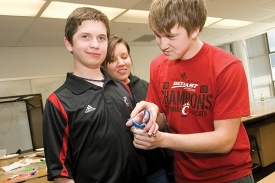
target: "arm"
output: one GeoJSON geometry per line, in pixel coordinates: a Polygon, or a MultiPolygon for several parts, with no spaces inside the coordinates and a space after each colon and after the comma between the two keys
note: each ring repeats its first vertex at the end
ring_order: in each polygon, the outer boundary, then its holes
{"type": "Polygon", "coordinates": [[[55,94],[49,96],[46,102],[45,109],[43,115],[43,141],[45,154],[46,162],[48,173],[48,179],[52,181],[54,178],[59,176],[72,178],[71,172],[73,172],[73,166],[71,162],[71,156],[68,144],[67,142],[69,137],[68,134],[68,125],[67,121],[68,119],[67,114],[63,108],[61,103],[55,94]],[[67,162],[65,166],[65,161],[67,162]]]}
{"type": "Polygon", "coordinates": [[[134,134],[134,143],[135,147],[142,149],[153,149],[158,147],[167,148],[174,150],[195,153],[226,153],[230,151],[234,145],[236,140],[240,125],[241,121],[240,118],[233,118],[235,119],[218,120],[214,121],[214,131],[210,132],[199,133],[193,134],[174,134],[161,132],[157,132],[156,138],[150,137],[142,132],[141,130],[137,129],[131,129],[134,134]]]}

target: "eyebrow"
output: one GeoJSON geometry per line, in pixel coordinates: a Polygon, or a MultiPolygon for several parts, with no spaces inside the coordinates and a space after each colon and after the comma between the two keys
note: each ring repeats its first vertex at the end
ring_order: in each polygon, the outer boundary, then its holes
{"type": "MultiPolygon", "coordinates": [[[[89,32],[81,32],[78,34],[83,35],[84,34],[93,35],[93,32],[92,34],[89,32]]],[[[107,37],[107,35],[105,34],[100,34],[96,36],[100,36],[107,37]]]]}
{"type": "Polygon", "coordinates": [[[107,37],[107,35],[105,34],[99,34],[99,36],[102,36],[107,37]]]}
{"type": "Polygon", "coordinates": [[[179,34],[175,33],[170,33],[172,32],[168,33],[160,33],[162,34],[157,33],[154,31],[153,30],[154,34],[161,36],[175,36],[179,34]]]}

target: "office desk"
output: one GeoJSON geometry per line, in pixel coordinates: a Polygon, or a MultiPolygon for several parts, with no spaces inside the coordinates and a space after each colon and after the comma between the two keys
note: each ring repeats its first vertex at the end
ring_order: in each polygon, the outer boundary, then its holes
{"type": "Polygon", "coordinates": [[[275,116],[275,99],[270,99],[263,102],[257,101],[250,105],[250,107],[251,115],[246,117],[242,117],[241,121],[242,121],[245,126],[252,125],[258,123],[260,123],[266,120],[275,116]]]}
{"type": "MultiPolygon", "coordinates": [[[[34,163],[29,165],[30,166],[34,166],[39,167],[35,175],[26,176],[24,172],[24,175],[16,177],[16,178],[9,180],[6,179],[10,176],[18,173],[14,173],[4,172],[1,168],[0,177],[0,183],[3,182],[9,183],[22,182],[39,183],[44,183],[48,182],[46,176],[47,175],[46,166],[45,164],[39,165],[38,164],[40,163],[34,163]]],[[[0,167],[6,166],[12,164],[10,163],[21,161],[19,160],[22,160],[17,157],[23,156],[30,155],[28,154],[32,154],[35,152],[30,152],[32,153],[28,153],[22,154],[16,157],[8,159],[0,160],[0,167]]],[[[35,159],[41,159],[41,157],[32,157],[35,159]]]]}

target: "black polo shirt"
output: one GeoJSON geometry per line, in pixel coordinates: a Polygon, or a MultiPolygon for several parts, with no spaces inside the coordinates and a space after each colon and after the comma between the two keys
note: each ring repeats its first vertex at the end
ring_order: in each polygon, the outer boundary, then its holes
{"type": "Polygon", "coordinates": [[[142,183],[142,171],[137,152],[133,145],[133,136],[130,131],[130,127],[125,126],[126,121],[129,117],[134,105],[133,100],[131,96],[125,87],[120,81],[111,79],[103,69],[102,71],[105,77],[105,81],[103,87],[96,86],[68,72],[65,83],[53,93],[47,99],[43,116],[43,137],[46,160],[48,171],[48,180],[52,180],[57,176],[62,176],[74,179],[76,183],[108,182],[112,183],[133,182],[142,183]]]}

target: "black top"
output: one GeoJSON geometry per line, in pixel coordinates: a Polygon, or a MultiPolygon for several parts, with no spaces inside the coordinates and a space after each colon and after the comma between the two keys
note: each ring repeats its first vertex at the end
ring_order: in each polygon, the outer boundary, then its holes
{"type": "Polygon", "coordinates": [[[65,83],[53,93],[47,99],[43,116],[43,138],[47,168],[48,168],[48,180],[52,180],[57,176],[62,176],[74,179],[76,183],[92,183],[96,182],[113,183],[134,182],[138,183],[142,182],[142,170],[139,161],[139,157],[133,145],[133,136],[130,131],[130,127],[126,127],[125,123],[129,117],[134,105],[134,102],[126,88],[120,81],[111,79],[105,71],[101,70],[105,77],[105,81],[103,87],[99,87],[73,75],[72,73],[68,73],[65,83]]]}
{"type": "Polygon", "coordinates": [[[130,79],[130,83],[129,81],[128,86],[129,86],[134,97],[137,103],[138,102],[146,99],[147,91],[148,91],[148,87],[149,83],[146,81],[142,79],[141,79],[138,77],[131,74],[130,74],[128,78],[130,79]]]}

